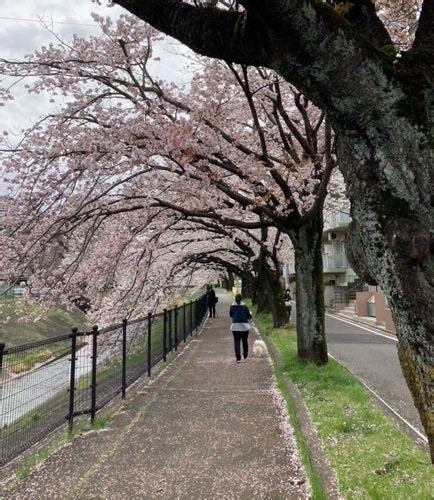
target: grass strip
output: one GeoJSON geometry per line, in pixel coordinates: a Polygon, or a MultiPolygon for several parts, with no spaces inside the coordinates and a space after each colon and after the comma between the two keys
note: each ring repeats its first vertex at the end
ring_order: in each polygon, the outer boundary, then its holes
{"type": "MultiPolygon", "coordinates": [[[[276,364],[273,364],[273,369],[279,390],[286,401],[289,419],[292,427],[301,459],[304,468],[311,487],[312,500],[323,500],[327,499],[326,487],[315,469],[313,465],[309,446],[302,430],[302,424],[297,411],[295,403],[289,391],[284,379],[284,369],[276,364]]],[[[265,314],[255,315],[255,308],[249,299],[244,301],[248,306],[254,316],[256,327],[264,334],[268,335],[272,330],[272,321],[270,315],[265,314]]]]}
{"type": "MultiPolygon", "coordinates": [[[[434,476],[428,453],[417,446],[372,400],[370,395],[357,378],[338,362],[332,360],[325,366],[317,366],[297,359],[296,333],[293,329],[274,329],[269,315],[255,315],[255,321],[261,331],[270,336],[272,341],[282,355],[283,365],[282,369],[297,386],[310,413],[320,439],[338,478],[340,491],[345,498],[406,499],[423,499],[434,498],[434,476]]],[[[293,417],[289,408],[292,425],[297,426],[297,419],[293,417]]],[[[281,389],[289,405],[291,398],[281,389]]],[[[317,497],[314,491],[314,498],[322,498],[319,491],[317,497]]]]}
{"type": "Polygon", "coordinates": [[[288,413],[291,424],[293,428],[295,437],[302,462],[311,487],[312,497],[313,500],[327,500],[326,488],[316,471],[313,465],[308,445],[301,430],[302,424],[299,418],[292,398],[285,383],[282,370],[275,369],[275,375],[279,389],[287,404],[288,413]]]}
{"type": "Polygon", "coordinates": [[[31,342],[59,336],[69,332],[75,327],[82,329],[86,327],[86,318],[84,314],[77,309],[69,312],[58,308],[53,307],[47,309],[44,305],[27,303],[23,300],[4,304],[0,303],[0,342],[4,342],[7,347],[24,344],[31,342]]]}

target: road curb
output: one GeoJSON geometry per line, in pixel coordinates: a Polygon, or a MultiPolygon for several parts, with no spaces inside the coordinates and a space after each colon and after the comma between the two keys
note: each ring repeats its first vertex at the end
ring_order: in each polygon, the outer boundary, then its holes
{"type": "Polygon", "coordinates": [[[301,424],[300,430],[308,449],[309,459],[313,469],[324,487],[328,498],[333,499],[339,499],[343,497],[339,494],[338,481],[335,473],[331,466],[328,458],[317,435],[316,431],[307,408],[300,392],[296,385],[291,381],[287,373],[283,372],[283,360],[280,353],[269,337],[259,331],[255,325],[256,329],[267,346],[269,355],[276,371],[282,371],[284,382],[292,401],[294,407],[301,424]]]}
{"type": "Polygon", "coordinates": [[[326,315],[327,314],[338,319],[342,319],[353,323],[355,327],[360,325],[371,328],[371,329],[376,331],[381,334],[386,334],[395,339],[393,340],[398,340],[396,333],[390,330],[384,329],[375,324],[372,324],[366,321],[357,318],[353,318],[333,311],[326,311],[326,315]]]}

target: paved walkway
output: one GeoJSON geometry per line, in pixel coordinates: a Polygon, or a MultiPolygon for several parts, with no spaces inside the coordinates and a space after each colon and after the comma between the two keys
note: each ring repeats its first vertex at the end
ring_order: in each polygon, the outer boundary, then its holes
{"type": "MultiPolygon", "coordinates": [[[[220,318],[207,320],[202,334],[191,341],[185,349],[151,385],[142,387],[127,396],[126,405],[116,416],[108,429],[74,439],[71,445],[64,447],[35,470],[29,476],[9,498],[21,499],[52,498],[94,498],[115,499],[119,498],[216,499],[260,499],[308,498],[308,488],[292,435],[282,411],[281,401],[274,388],[271,366],[267,358],[250,357],[239,365],[235,363],[227,313],[230,300],[229,295],[221,295],[217,310],[220,318]]],[[[251,333],[250,345],[254,341],[251,333]]]]}

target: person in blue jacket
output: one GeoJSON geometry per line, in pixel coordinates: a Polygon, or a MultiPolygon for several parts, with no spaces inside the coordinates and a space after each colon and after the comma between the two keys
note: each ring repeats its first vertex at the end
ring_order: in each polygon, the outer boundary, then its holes
{"type": "Polygon", "coordinates": [[[230,307],[229,315],[232,319],[231,330],[233,334],[235,354],[237,363],[240,363],[241,359],[240,346],[240,342],[242,342],[243,348],[243,356],[245,360],[248,355],[248,337],[250,326],[249,320],[253,317],[252,316],[247,306],[242,302],[242,298],[240,294],[235,295],[235,302],[230,307]]]}

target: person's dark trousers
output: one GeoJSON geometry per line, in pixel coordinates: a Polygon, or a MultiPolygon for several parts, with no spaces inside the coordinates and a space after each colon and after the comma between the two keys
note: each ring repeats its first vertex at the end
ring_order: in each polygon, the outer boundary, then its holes
{"type": "Polygon", "coordinates": [[[290,320],[291,314],[291,306],[286,306],[286,308],[288,313],[288,317],[290,320]]]}
{"type": "Polygon", "coordinates": [[[215,304],[209,304],[208,306],[209,312],[209,316],[212,317],[216,317],[216,309],[215,304]]]}
{"type": "Polygon", "coordinates": [[[249,331],[233,331],[234,342],[234,346],[236,358],[237,362],[241,360],[240,346],[240,342],[242,342],[243,348],[243,357],[246,359],[248,355],[248,337],[249,331]]]}

